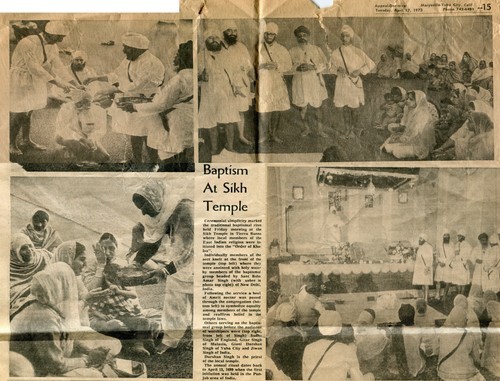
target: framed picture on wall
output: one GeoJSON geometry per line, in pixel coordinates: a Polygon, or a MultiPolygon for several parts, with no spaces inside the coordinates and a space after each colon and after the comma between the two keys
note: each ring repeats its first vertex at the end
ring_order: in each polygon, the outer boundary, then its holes
{"type": "Polygon", "coordinates": [[[408,193],[406,192],[400,192],[398,195],[398,199],[399,203],[400,203],[404,204],[408,202],[408,193]]]}
{"type": "Polygon", "coordinates": [[[374,196],[372,195],[365,195],[365,208],[373,208],[374,206],[374,196]]]}
{"type": "Polygon", "coordinates": [[[293,186],[292,189],[292,196],[294,200],[303,200],[304,198],[304,187],[300,186],[293,186]]]}

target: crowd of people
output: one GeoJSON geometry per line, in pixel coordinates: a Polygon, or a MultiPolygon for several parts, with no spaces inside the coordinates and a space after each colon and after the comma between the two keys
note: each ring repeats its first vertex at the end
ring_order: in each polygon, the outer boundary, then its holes
{"type": "Polygon", "coordinates": [[[126,255],[130,263],[123,263],[125,256],[118,256],[118,242],[112,233],[104,232],[90,251],[81,239],[62,241],[61,234],[51,226],[48,213],[42,210],[35,212],[30,223],[12,237],[10,259],[10,309],[11,333],[10,352],[15,353],[11,360],[11,376],[117,377],[113,361],[121,352],[123,343],[127,345],[127,352],[139,361],[153,355],[160,355],[183,345],[192,351],[192,344],[181,340],[192,326],[193,270],[193,204],[191,200],[172,197],[165,182],[151,181],[135,191],[131,200],[144,217],[132,230],[132,246],[126,255]],[[137,269],[144,273],[142,284],[154,284],[166,279],[165,296],[163,311],[143,308],[134,287],[129,287],[116,276],[116,267],[137,269]],[[158,263],[150,259],[156,255],[166,255],[166,260],[158,263]],[[13,369],[20,373],[14,375],[13,369]]]}
{"type": "Polygon", "coordinates": [[[301,137],[314,136],[327,139],[330,128],[338,132],[341,137],[350,138],[361,137],[365,130],[359,121],[361,108],[365,103],[363,79],[372,76],[383,78],[420,79],[426,91],[397,88],[385,95],[380,114],[375,116],[374,128],[391,131],[391,136],[382,148],[398,159],[439,159],[476,160],[491,159],[493,154],[492,123],[488,123],[486,118],[473,113],[486,113],[491,121],[492,93],[492,62],[488,66],[485,60],[478,61],[466,51],[459,63],[448,60],[446,53],[439,56],[434,53],[421,63],[416,63],[414,57],[399,46],[389,46],[377,65],[362,49],[353,45],[354,31],[349,25],[343,25],[340,30],[341,47],[329,51],[328,58],[321,47],[310,43],[311,31],[303,25],[297,26],[293,32],[298,43],[289,50],[276,41],[280,28],[273,22],[262,24],[258,47],[258,67],[254,67],[249,51],[238,39],[237,25],[229,20],[219,26],[207,26],[203,32],[199,63],[200,102],[199,115],[200,136],[207,154],[199,159],[205,161],[225,148],[230,151],[237,151],[235,143],[251,146],[267,142],[283,144],[281,120],[292,105],[299,110],[302,123],[301,137]],[[332,102],[340,118],[329,127],[329,122],[323,121],[323,113],[320,108],[329,96],[323,75],[329,73],[335,75],[335,87],[332,102]],[[448,93],[437,105],[428,98],[428,91],[441,90],[448,93]],[[251,106],[254,102],[258,116],[258,128],[244,128],[245,121],[253,120],[251,106]],[[452,142],[459,141],[458,153],[441,146],[453,135],[452,142]],[[292,75],[290,93],[285,75],[292,75]],[[482,101],[478,111],[470,102],[482,101]],[[246,136],[244,131],[254,131],[253,136],[246,136]],[[461,128],[460,136],[453,134],[461,128]]]}
{"type": "Polygon", "coordinates": [[[177,166],[193,162],[193,48],[191,40],[180,44],[173,62],[178,72],[170,78],[165,78],[164,64],[149,51],[150,41],[145,35],[129,31],[122,36],[124,58],[111,73],[99,73],[88,65],[88,52],[66,48],[71,55],[71,62],[67,65],[63,64],[58,46],[71,31],[64,21],[17,22],[13,26],[17,42],[12,54],[10,72],[10,153],[13,158],[19,158],[28,150],[44,151],[48,148],[33,141],[30,134],[33,112],[47,107],[49,98],[57,100],[60,105],[55,124],[55,141],[59,148],[57,157],[59,162],[92,163],[105,163],[110,161],[110,156],[103,144],[103,138],[108,130],[108,118],[111,118],[111,131],[130,137],[132,156],[129,162],[134,164],[149,163],[161,170],[171,170],[177,166]]]}
{"type": "MultiPolygon", "coordinates": [[[[459,231],[454,241],[448,230],[444,230],[440,241],[433,248],[425,234],[421,234],[415,256],[413,283],[415,287],[423,286],[423,295],[412,302],[401,300],[392,292],[380,292],[375,303],[362,310],[357,320],[338,312],[339,306],[320,297],[325,293],[341,294],[348,292],[339,275],[329,274],[325,283],[321,274],[307,274],[298,293],[290,295],[281,292],[279,279],[275,277],[269,280],[267,296],[267,379],[339,380],[406,379],[477,380],[497,380],[500,376],[499,318],[500,265],[499,234],[480,233],[477,244],[473,249],[464,231],[459,231]],[[376,320],[387,309],[398,310],[399,321],[376,320]],[[431,305],[447,314],[445,321],[439,321],[430,312],[431,305]],[[429,298],[429,288],[435,284],[434,298],[429,298]],[[450,287],[456,287],[456,294],[451,295],[450,287]],[[353,324],[343,323],[346,319],[353,324]]],[[[376,292],[378,287],[374,284],[352,292],[376,292]]]]}

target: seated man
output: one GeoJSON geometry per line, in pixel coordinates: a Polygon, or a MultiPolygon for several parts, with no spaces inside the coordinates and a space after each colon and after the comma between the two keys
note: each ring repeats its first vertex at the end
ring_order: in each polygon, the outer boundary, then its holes
{"type": "Polygon", "coordinates": [[[137,297],[135,290],[111,283],[106,275],[108,270],[115,265],[114,261],[117,242],[114,236],[109,233],[104,233],[95,247],[96,260],[89,263],[83,274],[83,280],[86,286],[90,290],[102,289],[104,291],[99,298],[92,299],[89,303],[90,326],[98,332],[110,332],[129,331],[134,332],[135,339],[131,350],[138,355],[148,356],[154,351],[153,334],[153,324],[144,314],[137,297]]]}
{"type": "Polygon", "coordinates": [[[72,98],[72,101],[65,104],[60,109],[56,119],[56,142],[60,145],[66,148],[68,159],[77,161],[106,162],[111,158],[108,153],[101,143],[101,139],[106,133],[107,120],[106,111],[101,107],[92,103],[92,97],[89,93],[82,91],[75,91],[72,98]]]}
{"type": "Polygon", "coordinates": [[[36,250],[37,249],[44,249],[53,252],[55,248],[61,244],[62,240],[58,233],[49,223],[49,214],[42,210],[37,210],[32,217],[32,223],[21,229],[20,232],[28,236],[31,240],[36,250]]]}

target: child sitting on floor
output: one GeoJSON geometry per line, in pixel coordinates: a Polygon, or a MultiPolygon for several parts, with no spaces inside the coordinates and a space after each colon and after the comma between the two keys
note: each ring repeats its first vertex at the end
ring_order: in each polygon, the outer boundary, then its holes
{"type": "Polygon", "coordinates": [[[375,122],[374,128],[383,130],[387,129],[388,125],[392,123],[397,123],[401,118],[403,112],[403,108],[398,101],[397,103],[392,93],[385,93],[384,98],[385,102],[380,106],[380,110],[379,114],[376,119],[376,124],[375,122]]]}

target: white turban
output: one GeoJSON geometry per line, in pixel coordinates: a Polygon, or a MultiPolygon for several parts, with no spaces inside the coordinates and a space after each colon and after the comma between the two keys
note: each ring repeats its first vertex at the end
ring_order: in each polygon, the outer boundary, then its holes
{"type": "Polygon", "coordinates": [[[492,234],[489,238],[490,245],[491,244],[498,244],[499,242],[497,234],[492,234]]]}
{"type": "Polygon", "coordinates": [[[221,36],[221,32],[218,30],[214,28],[204,29],[203,38],[205,42],[209,37],[218,37],[220,40],[221,36]]]}
{"type": "Polygon", "coordinates": [[[327,310],[321,314],[318,320],[318,324],[320,333],[325,336],[332,336],[337,334],[341,332],[342,328],[342,319],[340,314],[336,311],[327,310]]]}
{"type": "Polygon", "coordinates": [[[138,33],[129,32],[122,36],[122,43],[127,46],[138,49],[148,49],[149,47],[150,42],[148,38],[147,37],[143,35],[138,33]]]}
{"type": "Polygon", "coordinates": [[[221,25],[221,31],[223,32],[229,29],[236,30],[238,29],[234,21],[230,20],[225,20],[221,25]]]}
{"type": "Polygon", "coordinates": [[[423,233],[422,232],[419,236],[419,238],[425,241],[428,241],[428,237],[427,234],[423,233]]]}
{"type": "Polygon", "coordinates": [[[354,32],[352,28],[348,25],[342,25],[340,33],[342,34],[346,34],[353,38],[354,34],[354,32]]]}
{"type": "Polygon", "coordinates": [[[266,23],[264,30],[264,32],[275,34],[277,34],[279,30],[278,26],[276,23],[270,22],[271,23],[266,23]]]}
{"type": "Polygon", "coordinates": [[[89,60],[88,59],[88,56],[86,52],[79,50],[72,52],[72,59],[81,58],[85,61],[89,60]]]}
{"type": "Polygon", "coordinates": [[[296,314],[297,314],[295,306],[293,303],[287,302],[288,303],[283,303],[278,306],[276,310],[276,314],[277,320],[287,323],[296,319],[296,314]]]}
{"type": "Polygon", "coordinates": [[[54,35],[58,35],[65,36],[69,33],[69,29],[65,23],[61,21],[51,21],[46,24],[45,28],[45,32],[54,35]]]}

